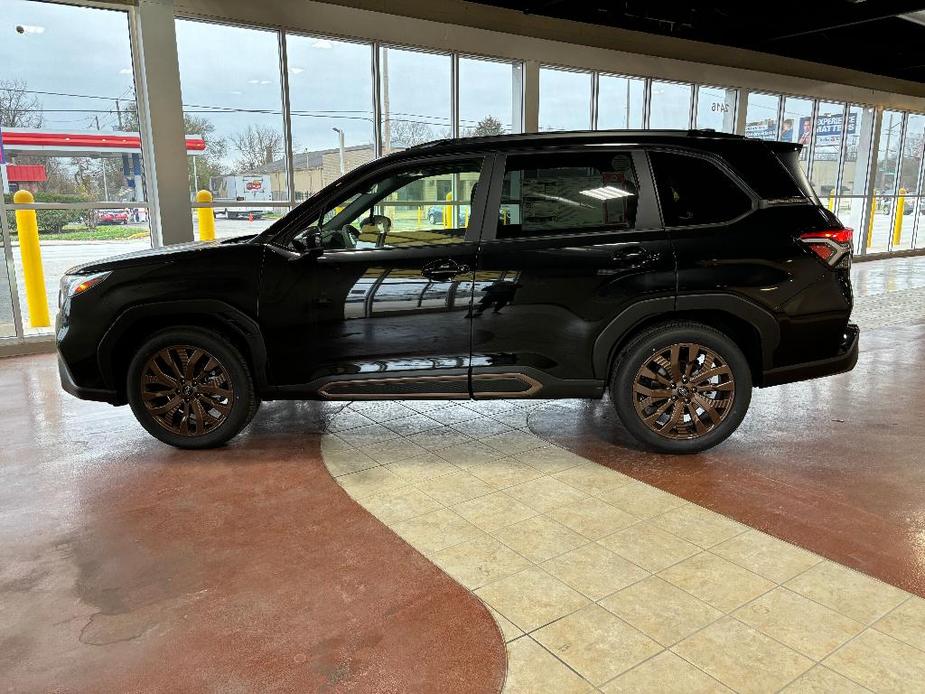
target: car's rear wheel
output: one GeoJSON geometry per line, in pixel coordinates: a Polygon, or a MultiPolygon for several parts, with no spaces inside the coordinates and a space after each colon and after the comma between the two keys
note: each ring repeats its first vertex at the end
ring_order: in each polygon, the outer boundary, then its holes
{"type": "Polygon", "coordinates": [[[752,386],[751,372],[744,354],[728,336],[709,326],[695,322],[679,321],[659,325],[642,332],[622,350],[616,361],[610,384],[611,397],[620,418],[627,430],[648,447],[667,453],[692,453],[702,451],[720,443],[736,430],[744,417],[750,402],[752,386]]]}
{"type": "Polygon", "coordinates": [[[252,418],[258,406],[247,364],[236,348],[220,336],[200,328],[184,327],[161,331],[144,343],[134,356],[128,369],[127,392],[129,403],[137,419],[146,430],[161,441],[180,448],[209,448],[223,444],[240,432],[252,418]]]}

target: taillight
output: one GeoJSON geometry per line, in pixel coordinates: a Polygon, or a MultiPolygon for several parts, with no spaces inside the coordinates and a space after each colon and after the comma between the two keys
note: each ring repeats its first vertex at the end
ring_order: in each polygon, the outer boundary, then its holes
{"type": "Polygon", "coordinates": [[[839,228],[803,233],[799,239],[808,246],[823,262],[832,267],[850,267],[853,243],[853,230],[849,228],[839,228]]]}

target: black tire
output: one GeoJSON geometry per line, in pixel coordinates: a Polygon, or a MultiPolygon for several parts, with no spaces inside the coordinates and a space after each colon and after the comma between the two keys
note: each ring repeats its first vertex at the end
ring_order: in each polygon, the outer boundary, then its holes
{"type": "Polygon", "coordinates": [[[258,405],[248,365],[237,349],[220,335],[200,328],[183,326],[169,329],[156,333],[139,348],[129,365],[127,377],[128,401],[137,420],[154,437],[172,446],[188,449],[202,449],[220,446],[238,434],[254,417],[258,405]]]}
{"type": "Polygon", "coordinates": [[[751,369],[742,351],[727,335],[707,325],[690,321],[671,321],[648,328],[632,339],[620,352],[615,361],[610,383],[610,394],[620,420],[630,433],[647,447],[664,453],[683,454],[700,452],[721,443],[737,429],[746,414],[751,398],[752,386],[751,369]],[[662,364],[670,364],[673,355],[681,367],[676,369],[662,364]],[[724,394],[731,391],[731,404],[724,394]],[[720,373],[705,377],[707,371],[720,373]],[[702,366],[709,358],[710,366],[702,366]],[[641,393],[636,388],[649,390],[641,393]],[[677,353],[671,350],[677,344],[677,353]]]}

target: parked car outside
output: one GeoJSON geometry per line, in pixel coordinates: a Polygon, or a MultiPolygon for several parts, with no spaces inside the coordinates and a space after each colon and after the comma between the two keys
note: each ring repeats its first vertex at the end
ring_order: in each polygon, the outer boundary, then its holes
{"type": "MultiPolygon", "coordinates": [[[[800,144],[765,141],[705,131],[601,131],[513,135],[440,141],[412,147],[355,169],[256,236],[172,246],[77,266],[63,277],[57,335],[62,385],[76,397],[130,405],[140,424],[161,441],[186,449],[222,445],[246,426],[263,400],[599,398],[608,394],[626,430],[648,449],[686,454],[716,446],[739,428],[754,389],[852,370],[858,357],[859,329],[850,323],[852,234],[817,198],[799,166],[800,144]],[[408,199],[438,202],[450,179],[472,194],[467,226],[437,230],[430,221],[394,223],[389,214],[408,199]]],[[[762,446],[760,433],[751,432],[751,445],[762,446]]]]}
{"type": "Polygon", "coordinates": [[[120,210],[108,209],[106,210],[98,210],[96,214],[96,221],[97,225],[124,225],[128,223],[129,219],[129,213],[125,210],[120,210]]]}

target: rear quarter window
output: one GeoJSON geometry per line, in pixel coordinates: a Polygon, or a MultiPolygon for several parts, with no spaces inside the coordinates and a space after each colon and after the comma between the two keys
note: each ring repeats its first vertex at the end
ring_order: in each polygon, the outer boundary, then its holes
{"type": "Polygon", "coordinates": [[[672,227],[691,226],[720,223],[734,219],[748,212],[752,207],[752,199],[723,171],[714,163],[705,158],[679,153],[654,151],[649,154],[655,179],[665,226],[672,227]]]}

